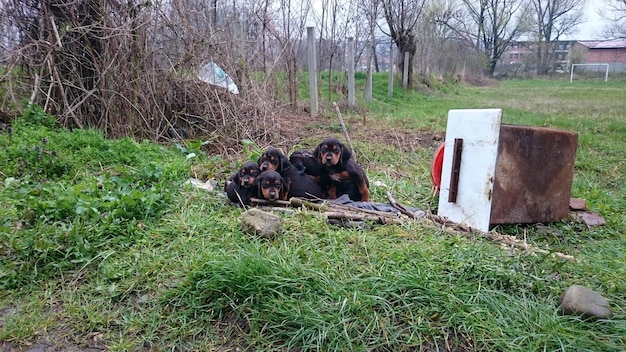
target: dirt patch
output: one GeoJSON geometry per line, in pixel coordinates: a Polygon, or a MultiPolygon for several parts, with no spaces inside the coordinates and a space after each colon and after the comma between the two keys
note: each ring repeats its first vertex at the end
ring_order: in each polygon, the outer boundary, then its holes
{"type": "Polygon", "coordinates": [[[463,80],[464,82],[473,86],[483,87],[490,86],[496,86],[500,83],[498,81],[493,79],[479,76],[465,76],[463,80]]]}
{"type": "MultiPolygon", "coordinates": [[[[399,127],[385,126],[383,128],[365,123],[357,116],[343,116],[350,128],[348,132],[353,143],[364,142],[376,144],[393,146],[403,151],[409,151],[419,148],[437,148],[445,137],[445,132],[422,130],[409,130],[399,127]]],[[[267,145],[260,145],[261,149],[270,145],[279,148],[286,152],[293,149],[297,145],[302,144],[304,140],[309,147],[312,141],[320,141],[329,136],[340,136],[340,140],[345,141],[336,115],[329,117],[312,117],[302,109],[303,113],[275,116],[278,137],[270,140],[267,145]]]]}

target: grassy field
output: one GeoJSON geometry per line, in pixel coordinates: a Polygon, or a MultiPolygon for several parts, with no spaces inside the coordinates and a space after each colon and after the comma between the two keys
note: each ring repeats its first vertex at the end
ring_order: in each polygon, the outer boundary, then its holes
{"type": "MultiPolygon", "coordinates": [[[[12,126],[3,126],[0,137],[0,344],[8,352],[40,347],[49,350],[216,350],[497,351],[626,351],[626,179],[626,81],[519,80],[474,87],[432,80],[429,88],[414,92],[397,91],[387,99],[385,75],[375,79],[375,100],[359,113],[343,112],[360,159],[369,175],[374,202],[384,202],[388,190],[402,203],[436,213],[437,196],[433,194],[429,175],[431,158],[445,131],[447,110],[454,108],[502,108],[504,123],[554,127],[580,133],[572,196],[586,199],[589,207],[605,216],[607,226],[590,228],[571,219],[560,223],[498,226],[495,231],[523,239],[537,247],[574,256],[575,261],[511,250],[474,234],[461,234],[423,222],[407,222],[402,225],[373,225],[367,230],[332,226],[312,210],[299,210],[283,217],[283,231],[272,241],[247,236],[240,230],[241,209],[227,206],[221,193],[194,189],[183,182],[199,171],[221,182],[256,149],[252,146],[238,162],[202,152],[194,144],[166,147],[128,139],[106,140],[100,132],[56,130],[47,116],[34,109],[12,126]],[[557,303],[560,294],[572,284],[583,284],[609,298],[615,317],[595,322],[558,314],[557,303]]],[[[322,135],[341,136],[332,110],[325,108],[326,117],[302,127],[297,146],[313,147],[322,135]]]]}

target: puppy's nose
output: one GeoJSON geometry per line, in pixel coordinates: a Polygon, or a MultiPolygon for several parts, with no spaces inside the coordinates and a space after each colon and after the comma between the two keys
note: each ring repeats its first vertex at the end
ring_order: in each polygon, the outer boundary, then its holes
{"type": "Polygon", "coordinates": [[[262,171],[266,171],[268,167],[268,166],[267,162],[263,162],[260,166],[260,170],[262,171]]]}
{"type": "Polygon", "coordinates": [[[270,192],[269,194],[272,199],[273,200],[276,196],[276,192],[274,191],[270,191],[270,192]]]}

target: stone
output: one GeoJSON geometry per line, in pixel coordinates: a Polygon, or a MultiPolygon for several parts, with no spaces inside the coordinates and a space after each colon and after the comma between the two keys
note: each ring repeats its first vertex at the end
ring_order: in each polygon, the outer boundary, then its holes
{"type": "Polygon", "coordinates": [[[570,198],[569,205],[570,210],[589,210],[586,205],[586,201],[585,199],[577,198],[570,198]]]}
{"type": "Polygon", "coordinates": [[[587,318],[596,320],[599,319],[607,319],[611,318],[613,314],[607,299],[600,294],[582,285],[572,285],[562,294],[559,300],[560,312],[565,315],[578,315],[587,318]]]}
{"type": "Polygon", "coordinates": [[[282,222],[280,216],[266,212],[256,208],[252,208],[242,214],[242,228],[245,233],[252,235],[256,235],[264,238],[273,239],[280,231],[282,222]]]}
{"type": "Polygon", "coordinates": [[[603,226],[607,224],[603,216],[600,214],[588,211],[577,211],[572,213],[574,218],[576,218],[582,221],[588,226],[603,226]]]}

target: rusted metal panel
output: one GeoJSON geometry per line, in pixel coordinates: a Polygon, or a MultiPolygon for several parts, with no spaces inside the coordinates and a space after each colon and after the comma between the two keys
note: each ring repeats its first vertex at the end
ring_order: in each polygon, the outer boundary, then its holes
{"type": "Polygon", "coordinates": [[[576,133],[554,129],[501,124],[492,198],[490,224],[552,222],[566,219],[568,215],[578,136],[576,133]]]}

